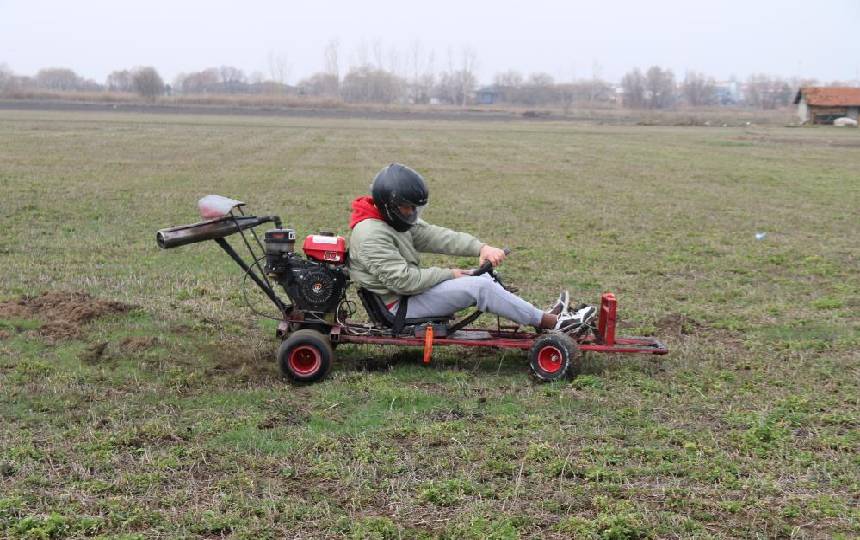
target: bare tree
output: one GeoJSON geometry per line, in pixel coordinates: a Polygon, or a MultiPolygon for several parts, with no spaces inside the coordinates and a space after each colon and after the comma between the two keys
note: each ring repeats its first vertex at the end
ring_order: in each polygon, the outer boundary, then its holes
{"type": "Polygon", "coordinates": [[[685,101],[692,106],[712,105],[716,100],[716,84],[713,78],[707,78],[704,74],[693,71],[686,72],[684,81],[682,86],[682,90],[685,101]]]}
{"type": "Polygon", "coordinates": [[[374,66],[377,70],[381,70],[384,68],[383,61],[384,59],[383,44],[380,38],[374,38],[372,45],[372,50],[374,66]]]}
{"type": "Polygon", "coordinates": [[[776,77],[772,77],[765,74],[754,74],[749,77],[746,85],[745,100],[749,105],[766,109],[771,109],[786,106],[790,103],[793,96],[794,90],[787,82],[780,78],[776,77]]]}
{"type": "Polygon", "coordinates": [[[462,70],[443,72],[440,76],[434,90],[434,96],[441,101],[452,104],[464,106],[468,99],[477,82],[472,73],[462,70]]]}
{"type": "Polygon", "coordinates": [[[351,68],[358,68],[367,67],[370,65],[369,56],[369,48],[366,40],[362,39],[357,45],[353,55],[351,68]]]}
{"type": "Polygon", "coordinates": [[[321,72],[314,74],[310,77],[303,80],[298,83],[298,87],[300,94],[316,96],[333,97],[338,96],[339,90],[339,81],[336,76],[330,73],[321,72]]]}
{"type": "Polygon", "coordinates": [[[675,82],[674,75],[671,70],[664,70],[657,66],[653,66],[646,71],[645,80],[645,85],[647,102],[650,108],[660,109],[669,107],[673,104],[675,96],[675,82]]]}
{"type": "Polygon", "coordinates": [[[339,54],[340,44],[337,39],[331,39],[327,44],[324,51],[324,72],[335,77],[339,82],[340,76],[339,54]]]}
{"type": "Polygon", "coordinates": [[[218,70],[222,90],[228,93],[236,93],[242,91],[247,82],[246,76],[241,69],[231,66],[221,66],[218,70]]]}
{"type": "Polygon", "coordinates": [[[140,95],[148,99],[153,100],[164,93],[165,87],[164,83],[162,79],[155,68],[151,67],[138,67],[133,70],[132,79],[133,88],[140,95]]]}
{"type": "Polygon", "coordinates": [[[387,70],[401,78],[405,79],[408,75],[408,70],[405,63],[398,50],[393,45],[388,48],[387,55],[387,70]]]}
{"type": "Polygon", "coordinates": [[[66,68],[46,68],[40,70],[35,77],[35,84],[40,88],[49,90],[66,91],[79,89],[82,83],[82,79],[73,70],[66,68]]]}
{"type": "Polygon", "coordinates": [[[257,86],[264,84],[266,79],[264,74],[260,71],[254,71],[248,76],[247,80],[249,84],[257,86]]]}
{"type": "Polygon", "coordinates": [[[409,100],[413,103],[419,103],[419,97],[420,92],[418,88],[418,83],[420,75],[422,72],[422,49],[420,41],[414,40],[410,46],[409,57],[411,72],[411,77],[409,87],[409,100]]]}
{"type": "Polygon", "coordinates": [[[6,63],[0,63],[0,93],[8,92],[13,89],[15,79],[15,75],[6,63]]]}
{"type": "Polygon", "coordinates": [[[462,84],[460,91],[462,95],[462,106],[465,107],[468,99],[474,90],[477,82],[474,72],[477,67],[477,53],[471,46],[464,46],[461,51],[461,72],[460,81],[462,84]]]}
{"type": "Polygon", "coordinates": [[[409,98],[412,103],[428,103],[430,99],[433,87],[435,83],[435,74],[433,69],[434,59],[434,52],[431,50],[425,57],[421,43],[416,40],[411,44],[409,58],[411,73],[411,78],[409,86],[409,98]]]}
{"type": "Polygon", "coordinates": [[[277,53],[274,51],[270,51],[268,55],[268,62],[269,74],[273,82],[277,83],[277,88],[282,88],[286,85],[290,75],[291,67],[288,57],[286,53],[277,53]]]}
{"type": "Polygon", "coordinates": [[[109,91],[116,92],[132,92],[133,88],[132,73],[127,70],[118,70],[110,73],[107,78],[106,85],[109,91]]]}
{"type": "Polygon", "coordinates": [[[477,83],[474,73],[477,63],[477,57],[474,49],[464,46],[461,50],[459,68],[455,60],[453,50],[450,46],[447,50],[447,58],[448,70],[440,75],[439,80],[434,90],[434,94],[439,100],[464,107],[472,94],[477,83]]]}
{"type": "Polygon", "coordinates": [[[590,104],[596,101],[602,101],[607,98],[609,87],[608,83],[602,80],[602,66],[599,61],[595,59],[592,63],[591,72],[591,78],[585,83],[583,88],[587,91],[587,99],[590,104]]]}
{"type": "Polygon", "coordinates": [[[194,72],[187,74],[181,74],[177,76],[174,82],[174,88],[179,89],[180,93],[189,94],[215,92],[219,91],[220,79],[220,74],[217,68],[209,68],[199,72],[194,72]]]}
{"type": "Polygon", "coordinates": [[[624,75],[622,79],[621,84],[623,91],[623,101],[625,107],[638,108],[645,106],[645,97],[646,89],[645,78],[639,68],[635,68],[624,75]]]}
{"type": "Polygon", "coordinates": [[[494,77],[494,83],[497,87],[506,88],[517,88],[522,86],[524,80],[523,76],[520,72],[513,70],[509,70],[502,73],[497,73],[494,77]]]}
{"type": "Polygon", "coordinates": [[[391,103],[401,98],[406,82],[390,72],[365,66],[350,70],[343,79],[342,94],[345,100],[353,102],[364,102],[391,103]]]}
{"type": "Polygon", "coordinates": [[[524,86],[523,98],[523,102],[528,105],[544,105],[556,101],[557,98],[554,78],[550,75],[546,73],[532,73],[524,86]]]}

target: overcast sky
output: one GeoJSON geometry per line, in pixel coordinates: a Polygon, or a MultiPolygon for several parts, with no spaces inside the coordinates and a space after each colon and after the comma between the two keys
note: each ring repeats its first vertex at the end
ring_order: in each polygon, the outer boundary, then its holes
{"type": "Polygon", "coordinates": [[[131,2],[119,0],[0,0],[0,61],[19,74],[33,75],[39,68],[55,66],[70,67],[82,75],[103,83],[109,71],[141,65],[154,65],[168,82],[181,72],[197,71],[211,66],[230,65],[269,76],[269,56],[288,57],[291,84],[323,67],[323,47],[334,38],[340,42],[340,64],[342,73],[366,51],[366,58],[374,60],[374,43],[382,44],[384,63],[391,61],[390,49],[398,50],[401,63],[416,41],[425,53],[435,49],[435,70],[448,68],[449,48],[458,67],[465,47],[475,51],[479,80],[490,83],[494,73],[511,69],[523,72],[548,72],[560,81],[591,76],[594,69],[601,78],[616,82],[629,68],[656,65],[673,69],[680,78],[687,69],[702,71],[721,79],[761,72],[774,75],[813,77],[822,80],[860,79],[860,0],[715,0],[700,2],[694,0],[526,1],[441,0],[418,2],[404,0],[298,1],[151,0],[131,2]]]}

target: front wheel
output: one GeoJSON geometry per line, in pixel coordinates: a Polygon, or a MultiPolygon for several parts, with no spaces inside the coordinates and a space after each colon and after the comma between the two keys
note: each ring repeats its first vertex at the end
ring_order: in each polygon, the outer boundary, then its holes
{"type": "Polygon", "coordinates": [[[309,383],[321,380],[328,374],[331,368],[334,355],[329,337],[315,330],[307,329],[302,329],[294,332],[281,344],[277,356],[280,368],[283,374],[293,382],[309,383]]]}
{"type": "Polygon", "coordinates": [[[575,342],[567,334],[555,333],[548,333],[537,338],[529,352],[529,363],[531,371],[535,378],[542,382],[554,381],[575,376],[580,371],[580,354],[575,342]]]}

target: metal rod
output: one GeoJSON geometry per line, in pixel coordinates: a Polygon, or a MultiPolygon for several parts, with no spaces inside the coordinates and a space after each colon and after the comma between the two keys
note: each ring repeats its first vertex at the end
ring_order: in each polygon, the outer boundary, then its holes
{"type": "MultiPolygon", "coordinates": [[[[668,350],[659,340],[631,339],[619,339],[614,346],[590,344],[577,344],[577,350],[605,353],[633,353],[657,355],[667,354],[668,350]]],[[[441,346],[452,345],[470,347],[490,347],[527,350],[533,345],[535,340],[521,337],[504,338],[500,337],[493,337],[489,339],[476,340],[452,338],[438,338],[433,341],[434,346],[441,346]]],[[[425,338],[382,336],[356,335],[340,333],[339,342],[346,343],[388,345],[422,346],[425,338]]]]}
{"type": "MultiPolygon", "coordinates": [[[[262,256],[258,258],[247,239],[245,235],[244,231],[240,230],[240,234],[250,254],[254,266],[256,266],[269,289],[273,289],[271,283],[263,268],[261,267],[259,262],[262,256]]],[[[252,227],[251,230],[265,256],[265,249],[260,242],[256,235],[252,227]]],[[[238,219],[232,213],[230,214],[234,221],[238,223],[238,219]]],[[[241,208],[239,210],[241,213],[241,208]]]]}
{"type": "Polygon", "coordinates": [[[225,239],[216,237],[215,241],[254,281],[259,287],[285,316],[287,312],[286,306],[283,303],[277,296],[271,287],[261,280],[256,274],[245,262],[225,239]]]}

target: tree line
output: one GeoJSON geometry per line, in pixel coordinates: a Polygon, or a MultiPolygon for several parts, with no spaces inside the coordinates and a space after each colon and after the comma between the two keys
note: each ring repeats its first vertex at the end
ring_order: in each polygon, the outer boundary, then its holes
{"type": "MultiPolygon", "coordinates": [[[[474,51],[464,48],[458,57],[449,52],[445,68],[437,69],[433,52],[426,53],[416,46],[407,57],[389,56],[387,60],[379,48],[358,52],[358,62],[341,75],[338,43],[333,41],[325,48],[324,69],[292,84],[287,83],[291,66],[284,55],[269,56],[269,73],[254,72],[249,75],[235,66],[222,66],[180,74],[167,84],[154,67],[148,66],[112,71],[103,83],[81,77],[70,68],[42,68],[33,77],[16,75],[4,64],[0,64],[0,94],[30,91],[73,92],[77,91],[134,93],[150,100],[167,95],[274,94],[323,98],[351,103],[447,104],[464,106],[476,103],[510,104],[516,106],[618,106],[647,109],[664,109],[683,106],[743,105],[766,109],[790,105],[798,87],[820,84],[812,79],[785,79],[757,73],[742,81],[736,79],[720,82],[700,72],[688,71],[681,80],[669,69],[654,65],[645,70],[635,68],[627,72],[618,85],[605,81],[596,72],[590,77],[561,83],[548,73],[523,74],[514,70],[495,74],[491,84],[480,88],[475,72],[477,61],[474,51]]],[[[850,83],[837,82],[830,85],[850,86],[850,83]]]]}

